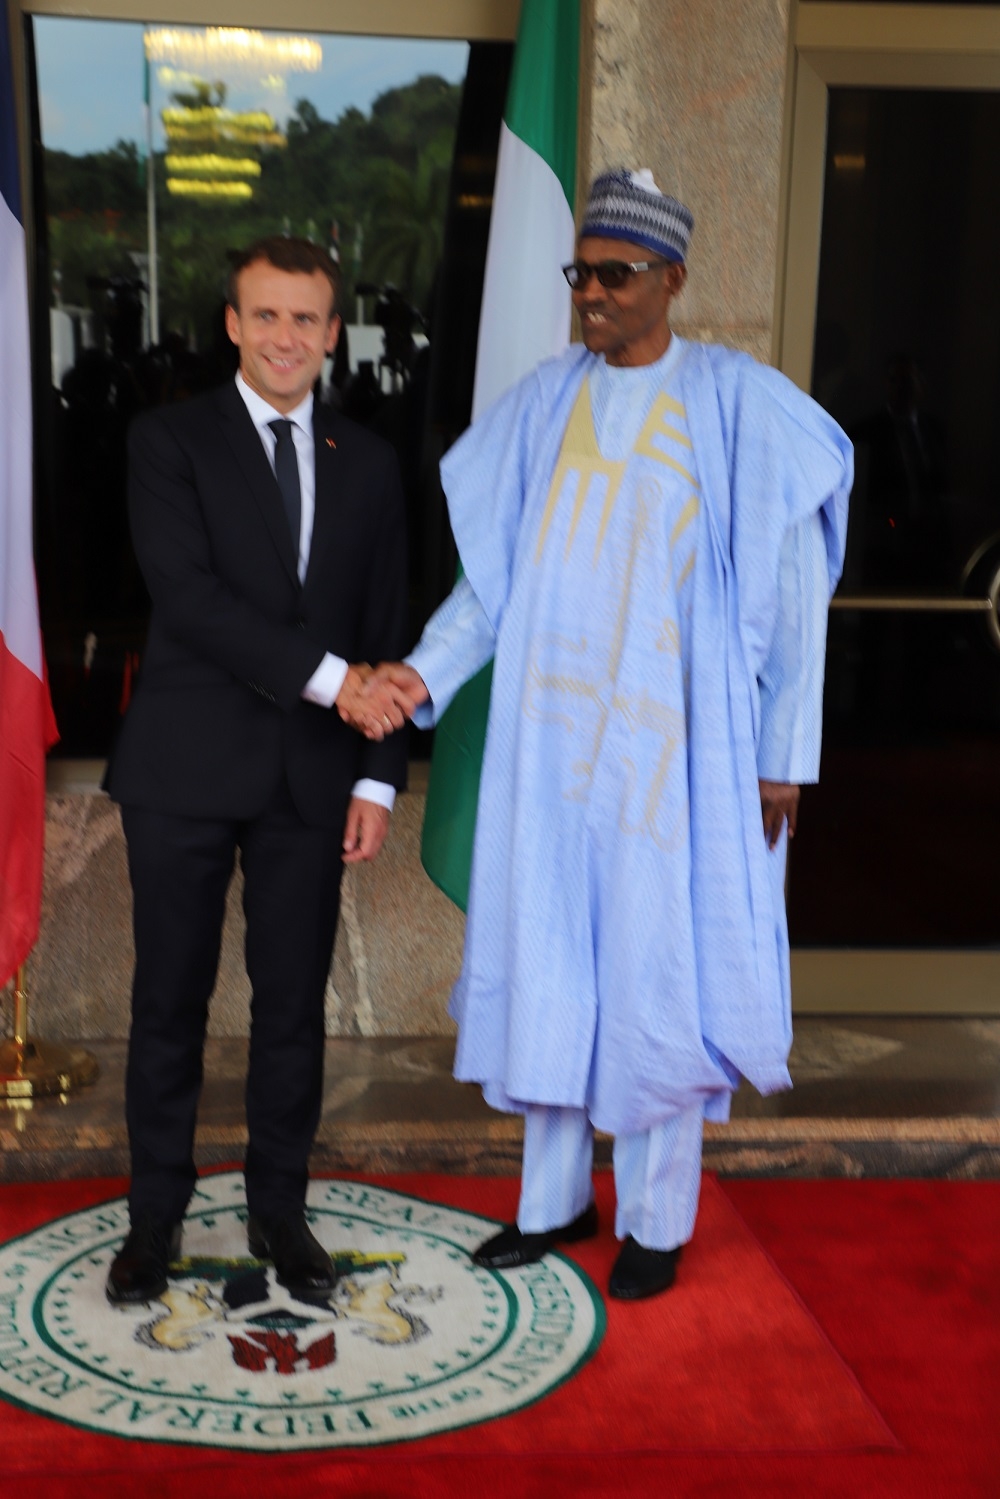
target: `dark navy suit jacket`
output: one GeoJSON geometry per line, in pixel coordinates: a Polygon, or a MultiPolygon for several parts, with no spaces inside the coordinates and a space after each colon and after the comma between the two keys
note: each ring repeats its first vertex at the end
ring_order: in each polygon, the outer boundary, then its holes
{"type": "Polygon", "coordinates": [[[305,582],[297,578],[295,552],[274,473],[235,382],[209,394],[144,414],[132,426],[129,441],[129,506],[133,545],[153,603],[149,636],[137,686],[111,759],[106,785],[115,801],[151,810],[214,819],[249,819],[265,808],[284,772],[299,814],[310,826],[337,828],[355,780],[366,776],[401,787],[405,780],[406,734],[371,743],[342,723],[336,711],[306,703],[300,693],[328,650],[352,662],[399,658],[405,647],[406,591],[405,522],[398,466],[391,446],[339,414],[314,406],[316,487],[314,528],[305,582]]]}

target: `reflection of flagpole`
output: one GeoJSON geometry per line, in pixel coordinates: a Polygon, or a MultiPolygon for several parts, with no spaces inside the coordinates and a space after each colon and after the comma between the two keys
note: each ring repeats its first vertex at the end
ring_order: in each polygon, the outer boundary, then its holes
{"type": "Polygon", "coordinates": [[[160,340],[159,327],[157,245],[157,235],[153,141],[153,119],[151,97],[151,71],[149,58],[144,46],[144,109],[146,129],[146,170],[149,336],[151,345],[158,345],[160,340]]]}

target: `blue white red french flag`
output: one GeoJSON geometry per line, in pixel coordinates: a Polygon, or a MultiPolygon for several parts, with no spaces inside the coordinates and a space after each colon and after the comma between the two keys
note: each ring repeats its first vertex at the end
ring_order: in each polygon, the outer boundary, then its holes
{"type": "Polygon", "coordinates": [[[32,424],[25,233],[22,219],[7,0],[0,0],[0,986],[22,965],[37,938],[41,896],[44,822],[45,751],[57,736],[43,666],[32,544],[32,424]]]}

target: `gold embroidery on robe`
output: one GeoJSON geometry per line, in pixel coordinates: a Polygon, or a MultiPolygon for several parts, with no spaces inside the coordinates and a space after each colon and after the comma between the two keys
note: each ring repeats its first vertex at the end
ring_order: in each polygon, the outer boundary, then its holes
{"type": "MultiPolygon", "coordinates": [[[[635,763],[627,753],[620,756],[623,791],[618,822],[622,833],[648,835],[660,848],[675,848],[686,827],[686,795],[663,826],[662,806],[678,751],[686,744],[685,712],[657,699],[648,683],[640,691],[626,692],[618,681],[630,623],[633,579],[641,552],[656,543],[656,526],[662,524],[665,491],[653,474],[639,476],[634,491],[634,514],[626,545],[610,565],[617,576],[609,592],[617,596],[614,620],[603,661],[594,660],[588,635],[541,634],[532,644],[522,702],[526,719],[583,738],[582,753],[568,762],[573,781],[562,793],[571,801],[586,802],[612,718],[624,726],[629,737],[652,732],[661,742],[643,786],[635,763]]],[[[535,565],[542,563],[557,515],[568,515],[562,563],[570,563],[588,505],[600,506],[591,567],[597,570],[630,459],[608,460],[599,452],[588,380],[584,381],[573,405],[546,500],[536,543],[535,565]]],[[[678,475],[690,490],[673,521],[666,544],[669,566],[659,585],[669,607],[680,608],[679,592],[693,570],[695,553],[693,545],[673,579],[674,559],[700,509],[696,476],[659,443],[667,441],[691,451],[691,441],[667,416],[686,422],[685,409],[673,398],[661,392],[654,400],[633,447],[633,455],[651,459],[678,475]]],[[[654,621],[650,644],[672,673],[681,667],[681,633],[678,621],[667,613],[654,621]]]]}

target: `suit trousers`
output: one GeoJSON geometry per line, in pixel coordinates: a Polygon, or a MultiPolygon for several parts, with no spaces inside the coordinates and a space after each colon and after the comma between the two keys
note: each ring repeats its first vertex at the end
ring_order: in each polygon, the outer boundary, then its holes
{"type": "Polygon", "coordinates": [[[147,1213],[169,1224],[182,1219],[197,1179],[193,1147],[209,1000],[216,981],[227,890],[238,850],[244,878],[245,953],[252,994],[246,1105],[248,1144],[244,1168],[249,1212],[264,1219],[301,1211],[305,1203],[309,1156],[322,1105],[325,989],[336,931],[342,863],[342,834],[304,824],[283,778],[264,813],[244,822],[183,817],[124,805],[122,811],[132,886],[136,959],[126,1085],[126,1115],[133,1168],[129,1200],[133,1223],[147,1213]]]}

